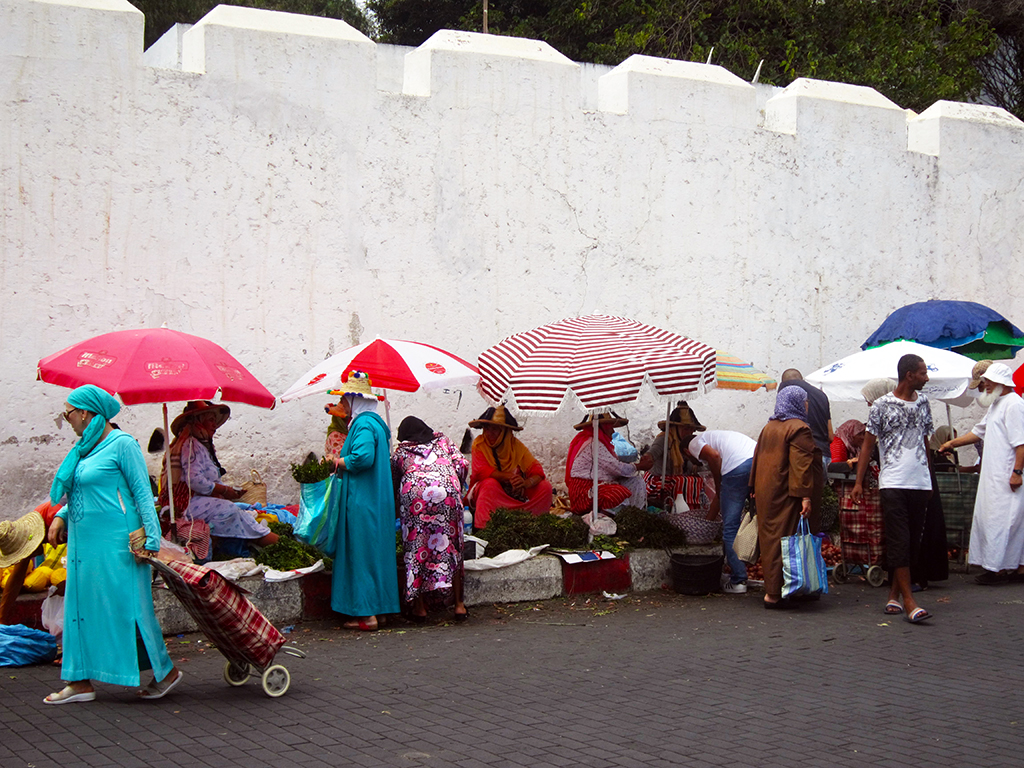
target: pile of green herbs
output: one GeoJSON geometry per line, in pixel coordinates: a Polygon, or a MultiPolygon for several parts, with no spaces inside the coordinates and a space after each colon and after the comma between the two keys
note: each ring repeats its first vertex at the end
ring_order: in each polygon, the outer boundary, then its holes
{"type": "Polygon", "coordinates": [[[606,550],[620,556],[632,548],[661,548],[685,545],[686,541],[684,532],[673,526],[663,518],[636,507],[624,507],[615,517],[617,531],[613,536],[598,535],[590,542],[588,527],[581,517],[574,516],[563,518],[550,514],[535,516],[520,510],[498,509],[491,516],[486,527],[476,535],[488,542],[485,555],[492,557],[511,549],[527,549],[547,543],[552,549],[569,550],[606,550]]]}
{"type": "Polygon", "coordinates": [[[332,569],[333,561],[318,549],[295,538],[292,526],[278,522],[270,522],[269,526],[272,532],[279,536],[279,541],[260,550],[254,558],[257,564],[266,565],[274,570],[285,571],[312,566],[319,560],[323,560],[326,571],[332,569]]]}
{"type": "Polygon", "coordinates": [[[307,459],[301,464],[291,464],[291,474],[296,481],[301,484],[307,484],[316,483],[326,479],[334,472],[333,462],[326,458],[318,460],[315,455],[311,453],[307,459]]]}
{"type": "Polygon", "coordinates": [[[513,549],[526,549],[545,544],[555,549],[577,550],[588,549],[588,526],[578,517],[561,518],[552,514],[533,515],[525,511],[500,508],[493,512],[486,527],[476,535],[487,541],[486,556],[492,557],[513,549]]]}
{"type": "Polygon", "coordinates": [[[621,509],[615,516],[617,529],[614,539],[627,541],[633,548],[653,548],[662,549],[666,547],[682,546],[686,544],[685,533],[660,516],[634,506],[629,506],[621,509]]]}

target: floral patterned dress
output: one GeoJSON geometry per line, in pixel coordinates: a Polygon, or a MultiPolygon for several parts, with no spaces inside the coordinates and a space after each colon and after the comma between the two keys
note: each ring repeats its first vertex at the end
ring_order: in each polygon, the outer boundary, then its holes
{"type": "Polygon", "coordinates": [[[466,480],[468,467],[466,459],[448,438],[435,431],[433,440],[428,443],[401,442],[397,445],[391,459],[401,526],[406,575],[405,596],[409,602],[425,592],[450,589],[453,585],[453,578],[462,567],[463,521],[462,487],[466,480]]]}

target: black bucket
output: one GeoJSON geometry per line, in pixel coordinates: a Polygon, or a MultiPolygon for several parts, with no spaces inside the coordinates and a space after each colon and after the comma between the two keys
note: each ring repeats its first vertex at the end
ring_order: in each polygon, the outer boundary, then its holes
{"type": "Polygon", "coordinates": [[[704,555],[690,555],[673,553],[671,557],[671,572],[673,588],[677,593],[695,596],[706,595],[719,589],[724,561],[724,556],[704,555]]]}

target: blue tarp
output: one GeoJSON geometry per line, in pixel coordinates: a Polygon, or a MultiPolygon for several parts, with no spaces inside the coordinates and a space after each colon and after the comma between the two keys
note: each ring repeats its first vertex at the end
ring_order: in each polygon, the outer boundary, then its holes
{"type": "Polygon", "coordinates": [[[983,338],[990,323],[1005,322],[1011,330],[1012,337],[1021,338],[1021,346],[1024,346],[1024,332],[1011,324],[999,313],[977,302],[941,300],[931,300],[907,305],[893,312],[861,347],[865,349],[901,339],[909,340],[936,347],[949,348],[960,346],[983,338]]]}

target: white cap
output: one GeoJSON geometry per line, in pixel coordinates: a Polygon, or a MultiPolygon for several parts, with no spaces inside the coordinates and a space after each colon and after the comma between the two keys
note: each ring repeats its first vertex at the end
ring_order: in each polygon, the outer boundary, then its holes
{"type": "Polygon", "coordinates": [[[1015,384],[1012,377],[1012,371],[1008,366],[1002,363],[994,363],[982,374],[981,378],[995,383],[1014,388],[1015,384]]]}

